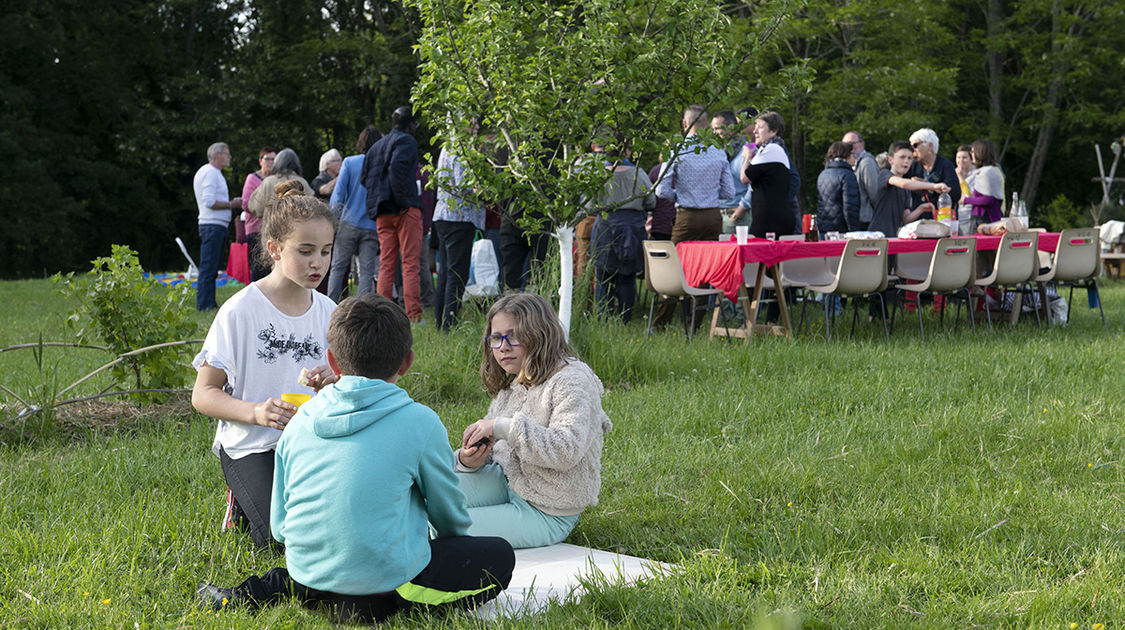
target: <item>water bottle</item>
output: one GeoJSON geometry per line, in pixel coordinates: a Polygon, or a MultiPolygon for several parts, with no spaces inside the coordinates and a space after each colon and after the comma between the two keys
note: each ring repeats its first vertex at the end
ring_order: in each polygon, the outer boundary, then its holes
{"type": "Polygon", "coordinates": [[[947,192],[940,194],[938,201],[938,206],[936,214],[936,219],[946,225],[952,227],[952,222],[953,218],[951,197],[947,192]]]}
{"type": "Polygon", "coordinates": [[[1017,209],[1019,205],[1019,195],[1017,191],[1013,191],[1011,204],[1009,208],[1009,216],[1016,216],[1017,209]]]}
{"type": "Polygon", "coordinates": [[[1022,230],[1026,231],[1029,227],[1027,211],[1025,202],[1023,200],[1019,200],[1016,205],[1016,207],[1013,211],[1013,216],[1017,219],[1021,226],[1022,230]]]}

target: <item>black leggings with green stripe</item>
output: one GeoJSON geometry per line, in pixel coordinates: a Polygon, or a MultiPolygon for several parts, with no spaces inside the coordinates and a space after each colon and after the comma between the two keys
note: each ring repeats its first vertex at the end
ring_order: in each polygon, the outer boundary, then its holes
{"type": "Polygon", "coordinates": [[[514,552],[506,540],[496,537],[453,537],[431,540],[431,561],[414,579],[394,591],[364,595],[344,595],[310,588],[293,580],[286,568],[273,568],[261,577],[252,576],[234,589],[234,604],[245,603],[253,607],[275,603],[291,595],[310,608],[326,606],[336,622],[374,623],[387,618],[402,610],[418,605],[452,605],[468,607],[494,599],[510,582],[515,561],[514,552]]]}

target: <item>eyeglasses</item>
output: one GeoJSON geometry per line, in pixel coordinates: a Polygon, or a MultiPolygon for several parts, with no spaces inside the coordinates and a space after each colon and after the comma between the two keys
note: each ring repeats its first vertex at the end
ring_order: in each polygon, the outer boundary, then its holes
{"type": "Polygon", "coordinates": [[[491,349],[500,349],[503,345],[504,341],[507,341],[510,347],[516,347],[520,345],[519,341],[515,337],[514,333],[510,333],[506,335],[494,334],[486,336],[485,339],[491,349]]]}
{"type": "Polygon", "coordinates": [[[922,144],[925,144],[925,142],[919,141],[911,144],[911,146],[915,149],[919,148],[922,144]]]}

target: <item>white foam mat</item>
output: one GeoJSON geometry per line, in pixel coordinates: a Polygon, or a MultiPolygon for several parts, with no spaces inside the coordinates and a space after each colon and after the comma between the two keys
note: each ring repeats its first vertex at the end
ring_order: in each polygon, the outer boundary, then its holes
{"type": "Polygon", "coordinates": [[[579,599],[584,594],[579,578],[602,577],[611,584],[632,584],[647,578],[665,575],[674,565],[621,554],[562,543],[546,547],[515,550],[516,561],[512,579],[508,588],[495,599],[475,609],[472,613],[481,618],[514,617],[532,615],[546,608],[550,603],[579,599]]]}

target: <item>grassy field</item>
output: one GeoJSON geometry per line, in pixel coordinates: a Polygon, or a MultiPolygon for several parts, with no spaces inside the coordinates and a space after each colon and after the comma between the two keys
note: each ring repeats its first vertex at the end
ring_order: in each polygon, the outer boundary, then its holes
{"type": "MultiPolygon", "coordinates": [[[[865,324],[855,338],[759,339],[750,344],[686,340],[671,329],[647,342],[641,321],[628,326],[578,317],[574,344],[607,385],[603,403],[615,425],[605,447],[601,503],[586,512],[568,541],[680,564],[677,575],[632,589],[599,584],[580,604],[557,605],[535,621],[540,628],[972,628],[1118,628],[1125,619],[1125,553],[1123,393],[1125,284],[1107,284],[1102,291],[1109,326],[1104,328],[1079,291],[1070,326],[1037,330],[1033,318],[1015,327],[939,333],[931,318],[924,344],[908,318],[885,343],[881,331],[865,324]]],[[[33,427],[21,438],[9,423],[0,452],[0,628],[329,628],[326,617],[291,604],[260,612],[205,613],[196,608],[193,589],[200,580],[231,584],[283,561],[273,554],[254,551],[247,536],[218,533],[224,485],[218,461],[208,451],[214,423],[181,405],[140,409],[99,407],[68,416],[64,428],[33,427]]],[[[449,335],[418,328],[416,368],[401,383],[417,399],[435,408],[455,436],[488,405],[477,376],[478,315],[449,335]]],[[[46,281],[0,283],[0,347],[27,342],[69,340],[64,321],[69,308],[46,281]]],[[[38,365],[30,351],[0,353],[0,383],[26,398],[43,397],[99,365],[105,357],[95,350],[47,349],[38,365]]],[[[489,623],[441,613],[394,618],[387,628],[526,627],[527,621],[489,623]]],[[[106,386],[95,378],[83,392],[106,386]]]]}

